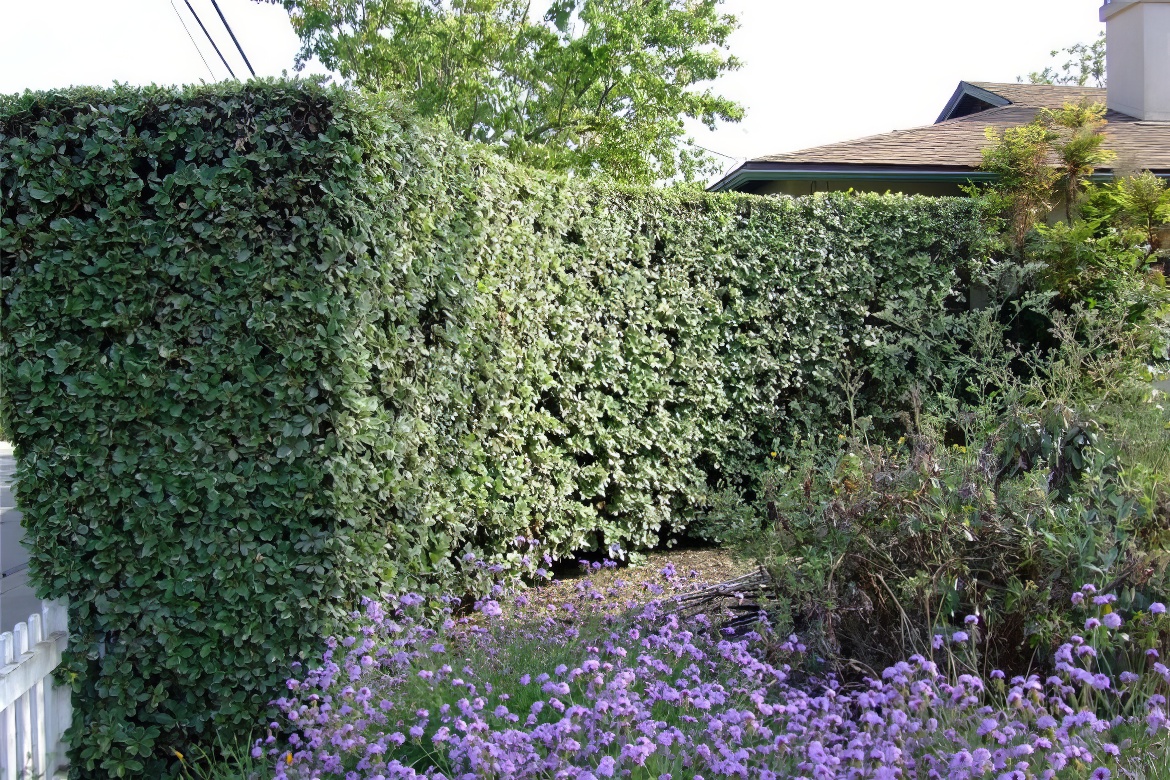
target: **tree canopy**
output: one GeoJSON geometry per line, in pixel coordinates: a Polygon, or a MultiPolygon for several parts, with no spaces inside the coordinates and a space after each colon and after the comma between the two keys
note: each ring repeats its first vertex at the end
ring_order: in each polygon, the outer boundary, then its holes
{"type": "Polygon", "coordinates": [[[995,182],[982,190],[995,210],[1006,215],[1006,232],[1016,250],[1022,252],[1028,233],[1063,199],[1066,220],[1071,224],[1078,211],[1087,179],[1097,167],[1113,159],[1114,153],[1104,148],[1105,105],[1085,100],[1079,103],[1067,103],[1059,109],[1042,109],[1034,120],[1027,125],[1005,128],[1002,133],[993,127],[986,128],[985,134],[991,145],[983,149],[982,168],[997,175],[995,182]]]}
{"type": "Polygon", "coordinates": [[[1078,43],[1064,49],[1051,51],[1050,56],[1054,58],[1065,58],[1064,62],[1055,66],[1047,66],[1043,70],[1030,73],[1027,77],[1028,83],[1037,84],[1068,85],[1098,87],[1106,87],[1106,36],[1102,32],[1097,39],[1091,43],[1078,43]]]}
{"type": "Polygon", "coordinates": [[[734,16],[720,12],[721,0],[553,0],[542,17],[527,0],[266,0],[284,5],[302,44],[296,68],[315,58],[356,86],[397,91],[423,116],[436,118],[464,138],[496,146],[510,157],[540,168],[642,183],[674,178],[693,179],[712,169],[712,159],[687,136],[685,121],[689,117],[713,129],[719,121],[739,121],[743,108],[702,85],[741,65],[727,50],[728,36],[738,27],[734,16]]]}

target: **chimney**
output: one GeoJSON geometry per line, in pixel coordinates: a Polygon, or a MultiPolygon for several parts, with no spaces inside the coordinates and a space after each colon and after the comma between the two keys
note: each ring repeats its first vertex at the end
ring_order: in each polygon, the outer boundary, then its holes
{"type": "Polygon", "coordinates": [[[1107,79],[1107,108],[1142,120],[1170,122],[1170,0],[1107,0],[1100,11],[1100,20],[1106,23],[1107,79]]]}

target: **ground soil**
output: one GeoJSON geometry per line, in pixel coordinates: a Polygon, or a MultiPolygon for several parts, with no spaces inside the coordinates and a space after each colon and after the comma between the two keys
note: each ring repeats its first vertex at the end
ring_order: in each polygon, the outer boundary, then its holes
{"type": "Polygon", "coordinates": [[[726,582],[751,571],[757,567],[749,560],[736,558],[728,551],[718,548],[697,548],[692,547],[655,551],[645,554],[637,564],[585,571],[583,566],[559,566],[552,581],[532,588],[526,594],[531,602],[551,604],[579,601],[581,597],[580,585],[586,580],[597,591],[608,594],[624,603],[631,600],[643,602],[662,597],[665,581],[662,571],[670,564],[674,566],[676,578],[670,590],[672,595],[709,585],[726,582]]]}

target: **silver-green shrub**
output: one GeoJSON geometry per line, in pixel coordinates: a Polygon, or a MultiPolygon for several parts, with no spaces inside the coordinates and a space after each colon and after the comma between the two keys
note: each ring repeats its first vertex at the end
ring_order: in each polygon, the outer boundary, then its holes
{"type": "Polygon", "coordinates": [[[488,574],[520,573],[593,544],[641,548],[682,532],[716,487],[753,485],[757,464],[842,419],[841,365],[850,366],[849,411],[881,424],[913,383],[936,373],[949,349],[948,311],[965,309],[962,286],[981,244],[978,205],[964,200],[843,195],[797,200],[678,191],[611,189],[520,169],[417,123],[391,102],[296,82],[255,82],[194,89],[82,89],[0,98],[0,312],[4,426],[16,443],[33,578],[43,596],[68,599],[74,635],[64,669],[75,690],[74,764],[84,776],[160,776],[176,748],[253,724],[294,661],[308,655],[329,623],[374,589],[481,589],[485,570],[465,564],[468,555],[493,562],[488,574]]]}

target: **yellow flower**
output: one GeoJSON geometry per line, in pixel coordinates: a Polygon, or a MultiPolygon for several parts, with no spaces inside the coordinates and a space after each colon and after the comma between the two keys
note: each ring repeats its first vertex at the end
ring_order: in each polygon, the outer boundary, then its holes
{"type": "Polygon", "coordinates": [[[770,454],[770,455],[772,458],[776,458],[777,457],[777,453],[776,451],[772,451],[770,454]]]}
{"type": "Polygon", "coordinates": [[[286,760],[286,765],[291,765],[293,761],[293,755],[291,751],[286,753],[285,762],[286,760]]]}
{"type": "Polygon", "coordinates": [[[898,438],[897,444],[899,445],[904,444],[905,440],[905,436],[898,438]]]}
{"type": "Polygon", "coordinates": [[[184,756],[181,752],[176,749],[172,749],[172,753],[182,762],[184,761],[184,756]]]}
{"type": "Polygon", "coordinates": [[[838,438],[840,441],[844,441],[846,438],[847,437],[843,434],[839,434],[838,438]]]}

